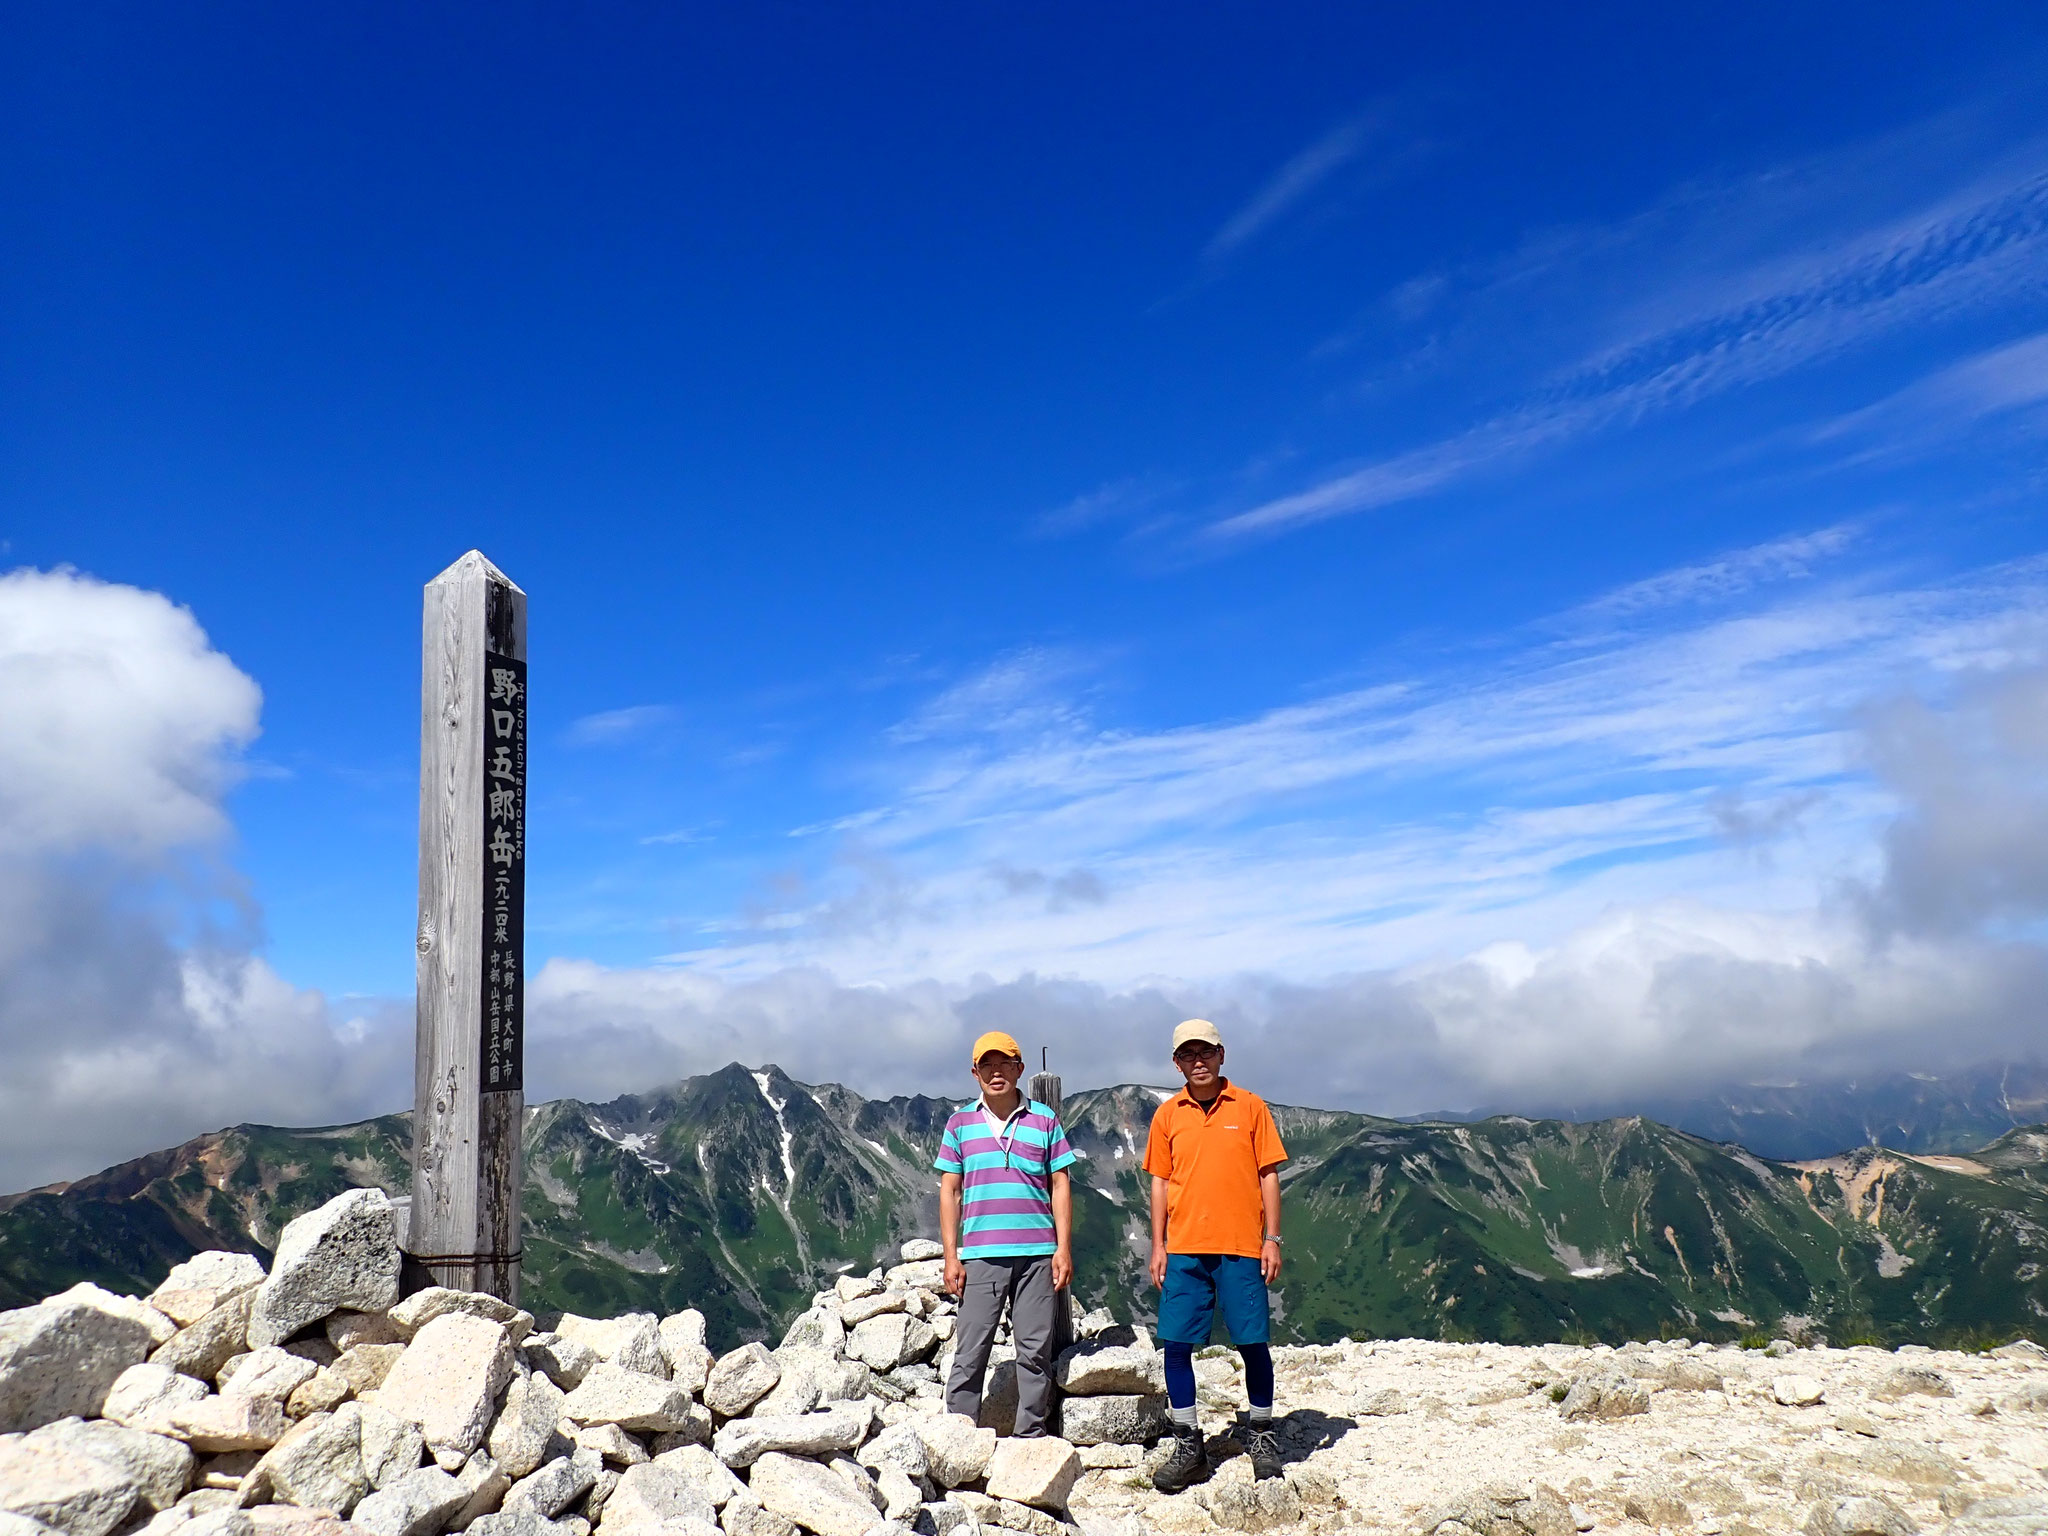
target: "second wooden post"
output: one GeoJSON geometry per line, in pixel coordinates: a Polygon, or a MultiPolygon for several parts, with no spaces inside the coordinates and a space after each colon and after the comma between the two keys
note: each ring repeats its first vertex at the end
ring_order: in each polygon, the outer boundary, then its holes
{"type": "MultiPolygon", "coordinates": [[[[1028,1098],[1044,1103],[1057,1117],[1063,1108],[1062,1081],[1059,1075],[1045,1070],[1031,1076],[1027,1093],[1028,1098]]],[[[1059,1293],[1056,1304],[1053,1347],[1055,1357],[1073,1343],[1073,1288],[1071,1283],[1066,1291],[1059,1293]]]]}

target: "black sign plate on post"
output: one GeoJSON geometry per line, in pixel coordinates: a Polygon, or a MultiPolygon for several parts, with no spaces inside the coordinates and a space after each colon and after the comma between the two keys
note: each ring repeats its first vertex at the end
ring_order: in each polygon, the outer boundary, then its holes
{"type": "Polygon", "coordinates": [[[479,1085],[483,1093],[523,1090],[525,795],[527,764],[527,663],[486,651],[484,678],[484,791],[482,1028],[479,1085]]]}

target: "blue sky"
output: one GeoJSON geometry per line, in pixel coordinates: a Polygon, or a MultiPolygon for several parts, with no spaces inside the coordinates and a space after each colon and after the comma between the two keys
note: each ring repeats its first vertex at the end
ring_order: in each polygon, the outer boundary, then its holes
{"type": "MultiPolygon", "coordinates": [[[[1536,1007],[1542,976],[1638,975],[1603,1029],[1659,1015],[1618,1084],[1771,1064],[1655,1000],[1703,955],[1836,979],[1885,1018],[1780,1030],[1798,1062],[1881,1035],[1885,1062],[2012,1046],[1995,984],[1968,1026],[1911,1000],[2037,961],[2039,873],[1972,830],[1921,854],[1960,783],[2030,823],[2026,708],[2048,617],[2042,430],[2048,419],[2048,22],[2036,7],[1476,10],[1327,8],[730,10],[100,6],[12,12],[1,57],[0,566],[73,575],[18,587],[17,677],[56,675],[25,633],[168,646],[210,724],[119,737],[189,815],[138,840],[117,783],[56,840],[94,734],[71,694],[61,750],[13,762],[18,887],[90,914],[0,955],[0,1030],[17,1043],[82,1007],[107,934],[163,947],[141,990],[201,1037],[205,966],[232,963],[249,1029],[269,1029],[251,986],[335,1048],[390,1055],[410,994],[420,584],[475,545],[528,589],[536,712],[529,943],[560,1054],[541,1090],[590,1092],[807,1039],[819,1019],[874,1015],[864,1054],[817,1064],[868,1087],[928,1087],[957,1032],[1006,1007],[1105,1074],[1151,1059],[1102,1035],[1201,1007],[1239,1019],[1277,1071],[1288,1019],[1325,1019],[1348,1100],[1399,1109],[1504,1091],[1475,1042],[1526,1038],[1530,1063],[1567,1048],[1536,1007]],[[1386,1054],[1407,1008],[1442,1044],[1427,1069],[1386,1054]],[[168,599],[203,638],[154,607],[94,608],[90,581],[168,599]]],[[[250,1083],[247,1114],[351,1111],[250,1083]]],[[[110,690],[107,721],[171,705],[110,690]]],[[[403,1096],[388,1060],[348,1092],[403,1096]]]]}

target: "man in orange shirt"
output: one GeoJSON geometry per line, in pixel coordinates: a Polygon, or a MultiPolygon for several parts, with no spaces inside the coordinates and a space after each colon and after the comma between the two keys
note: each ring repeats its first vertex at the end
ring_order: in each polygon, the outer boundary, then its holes
{"type": "Polygon", "coordinates": [[[1159,1107],[1151,1123],[1144,1166],[1151,1175],[1152,1250],[1149,1273],[1161,1292],[1158,1316],[1175,1445],[1152,1479],[1161,1492],[1177,1492],[1209,1470],[1197,1416],[1192,1351],[1207,1344],[1218,1307],[1243,1358],[1250,1412],[1244,1444],[1257,1478],[1277,1476],[1281,1469],[1279,1446],[1272,1424],[1274,1387],[1267,1288],[1281,1270],[1279,1165],[1288,1158],[1269,1109],[1261,1098],[1231,1083],[1223,1074],[1224,1052],[1219,1030],[1206,1019],[1180,1023],[1172,1038],[1172,1058],[1187,1086],[1159,1107]]]}

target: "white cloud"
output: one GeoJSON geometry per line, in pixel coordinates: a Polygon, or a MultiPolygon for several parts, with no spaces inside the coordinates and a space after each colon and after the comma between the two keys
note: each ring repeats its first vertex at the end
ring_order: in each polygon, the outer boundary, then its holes
{"type": "MultiPolygon", "coordinates": [[[[680,964],[615,968],[562,956],[541,965],[530,991],[529,1092],[604,1097],[738,1059],[877,1093],[966,1091],[963,1053],[978,1030],[1006,1026],[1078,1086],[1165,1076],[1165,1033],[1191,1013],[1223,1022],[1241,1076],[1281,1100],[1392,1111],[1669,1090],[1719,1079],[1949,1067],[2028,1049],[2048,965],[2036,936],[2048,906],[2048,564],[2018,564],[1918,591],[1813,590],[1645,634],[1639,621],[1807,556],[1764,545],[1610,606],[1630,626],[1525,635],[1523,651],[1231,720],[1140,733],[1102,726],[1071,698],[1078,660],[1014,655],[948,691],[889,752],[903,767],[896,794],[872,805],[838,873],[680,964]]],[[[238,750],[254,731],[254,690],[181,613],[151,594],[59,576],[0,582],[0,634],[63,634],[77,675],[104,679],[98,707],[125,723],[182,707],[185,730],[139,730],[129,751],[143,807],[36,778],[33,757],[5,759],[9,805],[70,805],[64,838],[0,842],[0,1185],[74,1175],[233,1121],[330,1122],[401,1107],[409,1100],[411,1012],[400,1004],[341,1014],[199,922],[238,750]],[[41,632],[7,607],[40,604],[41,632]]],[[[93,715],[64,704],[74,738],[97,740],[93,715]]]]}
{"type": "Polygon", "coordinates": [[[381,1007],[338,1019],[319,995],[290,987],[251,954],[241,934],[220,932],[214,914],[222,905],[253,916],[219,854],[231,830],[222,799],[240,773],[240,752],[255,735],[260,698],[255,684],[209,644],[194,618],[159,595],[63,572],[16,571],[0,578],[0,876],[0,1189],[14,1189],[91,1170],[238,1120],[332,1121],[390,1109],[409,1098],[410,1022],[381,1007]]]}
{"type": "Polygon", "coordinates": [[[2048,969],[2028,926],[2048,914],[2047,563],[2026,562],[1920,590],[1803,589],[1759,607],[1756,586],[1839,547],[1835,531],[1733,553],[1583,609],[1562,641],[1550,627],[1478,665],[1317,698],[1248,718],[1145,733],[1113,730],[1059,699],[1058,674],[1005,673],[997,716],[1043,727],[990,738],[976,710],[942,710],[955,735],[923,730],[896,796],[861,814],[857,857],[676,967],[641,971],[556,961],[535,984],[536,1083],[630,1087],[637,1061],[694,1071],[737,1055],[881,1093],[952,1084],[954,1055],[991,1020],[1049,1047],[1071,1084],[1160,1075],[1156,1037],[1188,1013],[1228,1021],[1246,1074],[1285,1099],[1390,1110],[1657,1092],[1715,1080],[1948,1067],[2033,1049],[2031,998],[2048,969]],[[1643,617],[1747,592],[1752,602],[1646,633],[1643,617]],[[1064,900],[1054,885],[1072,870],[1088,875],[1064,900]]]}
{"type": "Polygon", "coordinates": [[[1129,1081],[1170,1081],[1165,1049],[1173,1023],[1195,1014],[1219,1021],[1231,1045],[1233,1070],[1258,1090],[1284,1102],[1397,1114],[1476,1105],[1619,1099],[1730,1082],[1956,1068],[2036,1049],[2032,1019],[2048,963],[2038,946],[1917,942],[1874,946],[1856,924],[1667,901],[1608,914],[1541,948],[1499,943],[1460,960],[1307,981],[1265,974],[1118,985],[1027,972],[1012,978],[855,987],[818,968],[789,969],[742,981],[689,972],[551,962],[534,980],[528,1076],[533,1093],[599,1098],[734,1061],[776,1062],[804,1081],[840,1081],[871,1095],[968,1092],[964,1056],[975,1033],[996,1026],[1014,1032],[1035,1064],[1042,1046],[1070,1089],[1129,1081]]]}
{"type": "Polygon", "coordinates": [[[218,836],[226,829],[219,798],[239,773],[238,753],[255,735],[261,696],[254,683],[211,647],[191,614],[160,596],[70,573],[23,570],[0,576],[0,780],[0,849],[14,855],[97,847],[128,848],[146,855],[218,836]]]}
{"type": "Polygon", "coordinates": [[[1204,251],[1205,261],[1219,261],[1243,247],[1309,196],[1335,172],[1362,153],[1369,140],[1372,121],[1362,116],[1338,125],[1289,159],[1262,187],[1221,226],[1204,251]]]}
{"type": "Polygon", "coordinates": [[[1904,448],[1917,448],[1938,437],[1952,437],[1960,429],[1989,418],[2018,414],[2023,419],[2035,414],[2028,409],[2048,402],[2048,332],[1982,351],[1946,366],[1875,403],[1826,423],[1812,435],[1815,442],[1849,439],[1878,439],[1877,455],[1894,455],[1904,448]]]}
{"type": "Polygon", "coordinates": [[[1603,596],[1584,610],[1585,616],[1623,619],[1688,604],[1725,600],[1745,594],[1762,585],[1805,577],[1848,549],[1861,533],[1855,524],[1842,523],[1807,533],[1787,536],[1631,583],[1603,596]]]}
{"type": "Polygon", "coordinates": [[[604,746],[621,744],[642,737],[674,720],[678,713],[671,705],[640,705],[587,714],[571,722],[565,736],[571,746],[604,746]]]}
{"type": "MultiPolygon", "coordinates": [[[[1007,982],[979,976],[849,985],[817,965],[724,976],[702,968],[620,969],[556,960],[534,982],[531,1080],[538,1090],[601,1097],[656,1077],[773,1059],[802,1079],[844,1081],[867,1093],[961,1092],[966,1043],[984,1027],[1010,1028],[1033,1058],[1044,1046],[1070,1088],[1166,1077],[1166,1035],[1177,1019],[1199,1013],[1223,1023],[1239,1076],[1281,1101],[1399,1113],[1491,1103],[1625,1102],[1734,1082],[1855,1077],[1896,1070],[1940,1071],[2036,1053],[2038,1001],[2048,983],[2048,954],[2036,937],[2048,900],[2048,670],[2039,659],[1989,676],[1957,676],[1946,700],[1891,700],[1858,733],[1892,798],[1863,827],[1873,840],[1859,871],[1837,883],[1826,866],[1715,892],[1709,858],[1667,861],[1646,884],[1612,887],[1542,941],[1526,938],[1549,920],[1528,897],[1526,828],[1489,852],[1484,835],[1426,856],[1468,864],[1473,895],[1491,905],[1468,950],[1314,977],[1278,965],[1219,971],[1241,913],[1226,912],[1217,932],[1200,929],[1220,884],[1176,908],[1148,889],[1147,917],[1173,935],[1187,973],[1112,981],[1021,967],[1007,982]]],[[[1295,923],[1318,921],[1316,879],[1289,863],[1265,894],[1298,902],[1295,923]]],[[[1417,866],[1393,859],[1387,895],[1430,898],[1417,866]]],[[[1556,837],[1600,834],[1600,816],[1586,807],[1556,814],[1556,837]]],[[[1802,807],[1744,828],[1744,840],[1786,830],[1802,807]]],[[[1011,873],[1011,894],[1041,900],[1047,883],[1011,873]]],[[[1626,807],[1615,824],[1642,825],[1626,807]]]]}
{"type": "MultiPolygon", "coordinates": [[[[1405,502],[1522,461],[1539,451],[1783,376],[1908,328],[1929,326],[2040,292],[2048,258],[2048,153],[2038,144],[1970,179],[1922,164],[1909,176],[1868,146],[1810,166],[1782,167],[1718,189],[1690,189],[1611,229],[1551,232],[1511,258],[1462,304],[1470,327],[1484,332],[1499,370],[1498,347],[1546,343],[1566,349],[1567,362],[1549,367],[1521,403],[1462,430],[1372,460],[1209,523],[1199,539],[1211,547],[1405,502]],[[1896,207],[1900,182],[1922,188],[1916,204],[1896,207]],[[1853,186],[1860,196],[1844,199],[1837,183],[1853,186]],[[1587,311],[1585,294],[1598,295],[1600,307],[1587,311]]],[[[1953,385],[1993,391],[2031,390],[2035,359],[2029,354],[2001,358],[2001,368],[1953,385]]]]}

